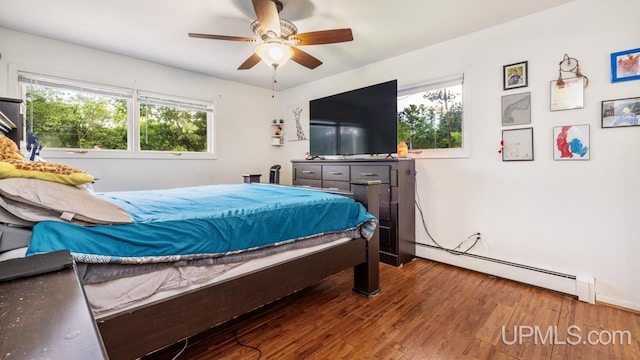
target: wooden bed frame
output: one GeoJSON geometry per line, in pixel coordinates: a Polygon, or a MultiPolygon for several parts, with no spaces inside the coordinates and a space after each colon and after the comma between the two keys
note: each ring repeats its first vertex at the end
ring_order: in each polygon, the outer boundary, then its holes
{"type": "MultiPolygon", "coordinates": [[[[97,324],[110,359],[134,359],[199,333],[304,288],[317,283],[331,275],[352,267],[354,268],[354,292],[370,297],[379,293],[379,232],[377,228],[371,239],[358,238],[336,246],[260,270],[169,298],[134,309],[125,311],[97,320],[97,324]]],[[[378,218],[379,182],[353,183],[353,198],[364,204],[369,212],[378,218]]]]}
{"type": "MultiPolygon", "coordinates": [[[[379,230],[376,229],[371,239],[358,238],[335,246],[259,270],[132,309],[122,311],[96,320],[102,339],[110,359],[135,359],[194,335],[304,288],[317,283],[329,276],[352,267],[354,268],[354,292],[370,297],[379,293],[379,230]]],[[[353,182],[352,193],[337,192],[343,195],[347,195],[364,204],[370,214],[378,218],[380,182],[376,181],[353,182]]],[[[2,131],[20,146],[22,120],[19,111],[19,99],[0,98],[0,109],[14,124],[9,132],[2,131]]]]}

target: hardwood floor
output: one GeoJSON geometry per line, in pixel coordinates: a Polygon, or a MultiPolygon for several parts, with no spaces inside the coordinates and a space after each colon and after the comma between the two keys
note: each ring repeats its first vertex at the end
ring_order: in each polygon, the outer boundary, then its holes
{"type": "MultiPolygon", "coordinates": [[[[187,347],[178,359],[259,359],[260,353],[256,350],[238,345],[234,333],[240,342],[261,349],[261,359],[578,359],[640,359],[640,314],[602,305],[592,305],[561,295],[526,285],[422,259],[417,259],[401,268],[380,264],[382,293],[371,299],[352,293],[352,269],[337,274],[320,283],[190,339],[187,347]]],[[[182,349],[184,341],[144,358],[149,359],[170,359],[182,349]]]]}

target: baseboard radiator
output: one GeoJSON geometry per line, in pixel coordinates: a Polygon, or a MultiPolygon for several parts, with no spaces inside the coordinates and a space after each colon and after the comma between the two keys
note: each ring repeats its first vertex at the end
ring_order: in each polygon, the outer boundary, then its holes
{"type": "Polygon", "coordinates": [[[532,285],[569,295],[577,297],[579,300],[595,304],[595,282],[592,275],[582,274],[573,275],[526,265],[469,253],[459,253],[455,255],[442,248],[428,244],[416,243],[416,255],[419,257],[444,263],[488,274],[494,276],[508,279],[532,285]]]}

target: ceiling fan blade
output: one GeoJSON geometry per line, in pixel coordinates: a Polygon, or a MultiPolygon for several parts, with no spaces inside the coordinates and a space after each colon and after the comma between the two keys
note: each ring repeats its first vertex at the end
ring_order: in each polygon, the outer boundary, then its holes
{"type": "Polygon", "coordinates": [[[256,15],[261,27],[265,34],[272,36],[279,37],[281,36],[280,25],[280,19],[278,13],[278,8],[274,0],[252,0],[253,5],[256,15]]]}
{"type": "Polygon", "coordinates": [[[322,64],[322,62],[316,58],[309,54],[299,49],[292,47],[294,54],[291,59],[293,61],[310,69],[314,69],[322,64]]]}
{"type": "Polygon", "coordinates": [[[261,60],[260,56],[259,56],[255,53],[253,53],[250,57],[243,62],[238,68],[238,70],[246,70],[251,68],[260,62],[261,60]]]}
{"type": "Polygon", "coordinates": [[[342,29],[338,29],[318,31],[296,34],[290,36],[290,39],[297,41],[297,45],[310,45],[327,44],[351,41],[353,40],[352,30],[348,28],[344,28],[342,29]]]}
{"type": "Polygon", "coordinates": [[[220,35],[205,34],[193,33],[188,33],[189,37],[198,38],[202,38],[218,40],[240,41],[243,42],[256,42],[256,39],[247,37],[232,36],[220,35]]]}

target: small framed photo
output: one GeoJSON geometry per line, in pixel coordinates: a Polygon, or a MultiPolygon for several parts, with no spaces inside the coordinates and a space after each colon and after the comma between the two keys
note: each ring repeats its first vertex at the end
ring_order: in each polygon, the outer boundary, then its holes
{"type": "Polygon", "coordinates": [[[553,128],[553,142],[554,146],[553,155],[554,160],[590,160],[590,127],[587,123],[583,125],[578,125],[558,126],[553,128]]]}
{"type": "Polygon", "coordinates": [[[623,81],[636,80],[640,79],[640,48],[629,50],[613,53],[611,55],[611,62],[612,82],[619,82],[623,81]]]}
{"type": "Polygon", "coordinates": [[[507,95],[501,97],[501,109],[502,125],[505,126],[529,124],[531,123],[531,92],[525,92],[527,93],[522,93],[507,95]]]}
{"type": "Polygon", "coordinates": [[[575,109],[579,109],[584,107],[584,97],[585,77],[575,77],[573,78],[563,79],[563,83],[559,86],[557,80],[551,81],[550,84],[550,111],[568,110],[575,109]]]}
{"type": "Polygon", "coordinates": [[[502,145],[503,147],[501,151],[503,161],[530,161],[534,160],[533,149],[533,127],[525,128],[502,130],[502,145]]]}
{"type": "Polygon", "coordinates": [[[527,87],[528,85],[528,64],[527,60],[522,62],[516,63],[503,66],[503,89],[506,90],[518,88],[527,87]]]}
{"type": "Polygon", "coordinates": [[[633,126],[638,126],[640,122],[640,97],[631,98],[602,101],[601,114],[601,120],[602,128],[624,127],[633,126]]]}

